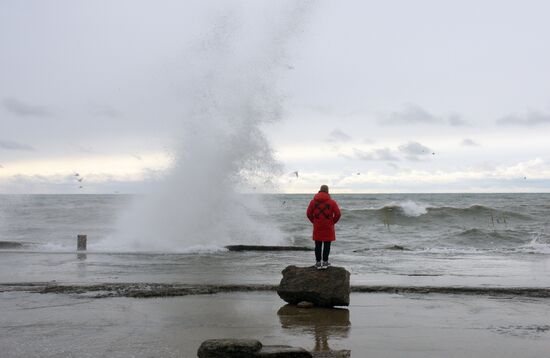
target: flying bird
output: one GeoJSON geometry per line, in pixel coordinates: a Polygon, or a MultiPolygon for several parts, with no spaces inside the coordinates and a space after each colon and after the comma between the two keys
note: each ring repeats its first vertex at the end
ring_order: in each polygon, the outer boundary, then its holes
{"type": "Polygon", "coordinates": [[[293,173],[292,171],[292,175],[295,175],[297,179],[299,176],[299,175],[298,171],[294,171],[293,173]]]}
{"type": "Polygon", "coordinates": [[[84,179],[85,178],[81,177],[77,179],[78,182],[82,182],[84,179]]]}
{"type": "Polygon", "coordinates": [[[79,173],[75,173],[74,175],[75,177],[79,177],[81,175],[79,173]]]}

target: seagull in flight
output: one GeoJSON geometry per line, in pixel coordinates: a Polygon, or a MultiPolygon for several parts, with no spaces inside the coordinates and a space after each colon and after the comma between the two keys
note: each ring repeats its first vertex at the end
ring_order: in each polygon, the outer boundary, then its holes
{"type": "Polygon", "coordinates": [[[295,171],[291,173],[296,176],[297,179],[299,177],[299,175],[298,171],[295,171]]]}

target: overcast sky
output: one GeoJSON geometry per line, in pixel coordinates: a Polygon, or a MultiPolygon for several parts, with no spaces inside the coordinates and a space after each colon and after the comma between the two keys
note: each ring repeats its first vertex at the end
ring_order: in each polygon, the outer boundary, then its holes
{"type": "MultiPolygon", "coordinates": [[[[325,182],[336,192],[550,192],[550,29],[548,1],[436,1],[358,1],[312,1],[300,27],[292,28],[291,39],[284,44],[284,68],[273,82],[283,109],[280,120],[261,126],[283,168],[276,181],[281,192],[312,192],[325,182]]],[[[254,43],[278,40],[262,35],[277,25],[286,7],[298,2],[224,1],[34,1],[0,0],[0,193],[85,193],[142,192],[151,181],[161,180],[173,164],[188,112],[186,80],[193,69],[187,65],[197,46],[225,17],[243,28],[232,41],[242,45],[235,49],[237,59],[265,48],[254,43]]]]}

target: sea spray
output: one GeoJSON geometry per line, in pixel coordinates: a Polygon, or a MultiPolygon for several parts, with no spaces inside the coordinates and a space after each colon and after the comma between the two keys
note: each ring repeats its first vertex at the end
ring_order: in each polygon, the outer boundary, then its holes
{"type": "Polygon", "coordinates": [[[273,177],[279,174],[280,166],[273,158],[271,147],[262,131],[262,125],[279,119],[283,112],[283,97],[276,89],[277,80],[287,69],[285,50],[288,42],[296,36],[308,8],[307,2],[288,2],[285,9],[262,9],[269,17],[270,21],[263,25],[261,31],[248,28],[242,14],[233,10],[222,16],[209,35],[189,50],[182,64],[185,74],[182,79],[182,106],[186,114],[177,132],[181,145],[170,171],[147,196],[137,198],[134,206],[122,215],[118,227],[117,234],[101,245],[124,250],[187,251],[191,248],[221,246],[234,243],[251,244],[281,244],[286,240],[263,207],[258,196],[242,193],[259,188],[270,188],[273,177]]]}
{"type": "Polygon", "coordinates": [[[404,214],[405,215],[411,217],[415,217],[423,215],[427,213],[427,209],[429,206],[424,204],[420,204],[415,202],[411,200],[407,200],[402,202],[392,204],[392,205],[400,208],[404,214]]]}

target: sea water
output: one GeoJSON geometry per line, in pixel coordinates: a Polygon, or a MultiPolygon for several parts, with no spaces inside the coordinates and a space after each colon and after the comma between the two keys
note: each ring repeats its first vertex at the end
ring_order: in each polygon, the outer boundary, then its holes
{"type": "MultiPolygon", "coordinates": [[[[140,197],[128,195],[0,195],[0,241],[22,242],[21,248],[0,248],[0,282],[56,281],[61,282],[168,282],[191,283],[276,283],[280,278],[280,271],[288,265],[311,265],[314,261],[314,252],[229,252],[223,246],[229,244],[280,244],[312,247],[311,233],[312,228],[304,213],[313,195],[262,194],[253,196],[265,205],[266,210],[250,214],[255,223],[255,236],[242,235],[246,227],[222,237],[201,238],[199,242],[182,234],[180,239],[171,242],[172,247],[159,250],[154,246],[122,247],[116,244],[119,217],[140,197]],[[88,249],[85,255],[77,255],[76,248],[76,234],[88,234],[88,249]],[[263,222],[269,223],[265,230],[277,230],[277,235],[256,230],[263,222]]],[[[333,244],[330,259],[333,264],[346,267],[352,274],[352,284],[399,285],[444,285],[538,287],[550,285],[550,194],[334,194],[343,216],[336,226],[337,241],[333,244]]],[[[150,243],[163,239],[150,233],[150,243]]],[[[243,198],[254,194],[242,194],[243,198]]]]}

